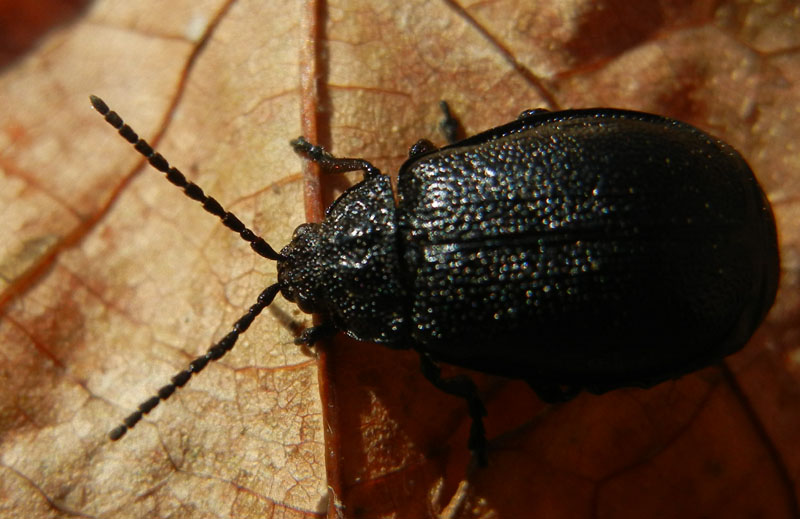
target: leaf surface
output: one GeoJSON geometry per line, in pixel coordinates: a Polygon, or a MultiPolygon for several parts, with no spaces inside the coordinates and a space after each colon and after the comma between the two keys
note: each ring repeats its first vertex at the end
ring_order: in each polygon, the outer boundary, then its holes
{"type": "Polygon", "coordinates": [[[0,130],[0,306],[0,382],[0,516],[187,517],[727,517],[736,516],[793,517],[798,511],[800,405],[798,262],[800,91],[800,21],[792,2],[662,1],[635,8],[628,2],[331,2],[327,4],[209,0],[162,3],[98,1],[71,22],[46,34],[6,66],[0,80],[5,109],[0,130]],[[437,101],[447,99],[469,134],[506,122],[524,109],[612,106],[656,112],[695,124],[734,145],[747,158],[773,203],[780,233],[781,285],[776,306],[749,345],[725,363],[649,390],[628,389],[545,407],[523,383],[474,374],[489,409],[490,467],[469,471],[466,438],[469,422],[462,402],[438,392],[420,376],[416,355],[338,339],[323,348],[319,379],[315,359],[292,344],[298,330],[312,321],[279,297],[228,355],[210,366],[117,443],[107,442],[104,433],[225,332],[275,277],[274,264],[253,254],[247,245],[155,173],[88,106],[89,93],[100,95],[163,154],[276,248],[286,243],[305,212],[313,217],[348,184],[343,178],[317,178],[289,149],[287,140],[303,133],[341,156],[364,157],[388,173],[397,171],[409,146],[422,137],[440,143],[437,101]]]}

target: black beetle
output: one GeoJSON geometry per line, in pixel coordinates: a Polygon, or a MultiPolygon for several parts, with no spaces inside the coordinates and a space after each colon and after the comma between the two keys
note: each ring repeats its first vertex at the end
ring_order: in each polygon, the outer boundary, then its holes
{"type": "Polygon", "coordinates": [[[304,311],[321,315],[323,324],[306,329],[295,342],[309,345],[340,330],[353,338],[418,351],[424,375],[439,389],[465,399],[472,419],[469,446],[485,462],[484,409],[473,382],[465,376],[442,378],[438,361],[526,381],[546,401],[565,400],[581,390],[599,393],[626,386],[647,387],[705,367],[742,348],[762,321],[776,296],[779,268],[776,228],[770,206],[746,161],[730,146],[687,124],[651,114],[615,109],[529,110],[514,121],[454,143],[455,123],[443,103],[451,144],[438,149],[424,139],[415,144],[399,173],[396,206],[389,177],[363,159],[337,158],[299,137],[292,147],[329,172],[364,171],[364,179],[344,192],[328,209],[324,222],[299,225],[290,243],[278,253],[171,166],[98,98],[91,96],[92,104],[152,165],[246,240],[262,256],[277,261],[278,282],[267,288],[229,334],[133,412],[109,437],[117,439],[203,367],[232,348],[238,337],[279,291],[304,311]]]}

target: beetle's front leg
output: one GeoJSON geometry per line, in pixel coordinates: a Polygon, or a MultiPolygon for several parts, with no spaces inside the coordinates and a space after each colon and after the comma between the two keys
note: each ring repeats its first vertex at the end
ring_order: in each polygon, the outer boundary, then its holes
{"type": "Polygon", "coordinates": [[[480,466],[486,466],[488,461],[487,452],[487,444],[483,422],[483,418],[487,413],[485,408],[478,394],[477,388],[472,380],[465,376],[458,376],[447,378],[442,377],[440,368],[428,353],[419,351],[422,373],[434,386],[444,392],[464,399],[467,403],[469,415],[472,421],[468,443],[468,447],[472,451],[480,466]]]}
{"type": "Polygon", "coordinates": [[[337,333],[338,329],[334,326],[332,322],[323,322],[323,323],[304,329],[299,336],[293,340],[296,345],[303,345],[309,348],[321,340],[331,337],[337,333]]]}
{"type": "Polygon", "coordinates": [[[289,142],[296,153],[304,156],[313,162],[319,164],[322,169],[329,173],[342,173],[361,170],[365,171],[365,178],[377,176],[381,174],[380,170],[366,160],[357,158],[338,158],[332,155],[320,146],[312,144],[302,136],[289,142]]]}

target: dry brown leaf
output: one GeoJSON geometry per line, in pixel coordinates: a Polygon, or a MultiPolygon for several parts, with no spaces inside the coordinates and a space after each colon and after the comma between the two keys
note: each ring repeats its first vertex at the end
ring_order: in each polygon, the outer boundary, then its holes
{"type": "MultiPolygon", "coordinates": [[[[800,407],[798,263],[798,190],[800,115],[800,20],[791,0],[762,2],[663,0],[635,10],[630,2],[351,2],[301,5],[297,2],[184,2],[99,2],[72,24],[52,32],[6,68],[0,82],[4,111],[0,136],[2,317],[0,334],[0,516],[191,517],[553,517],[791,517],[798,509],[800,407]],[[303,132],[342,155],[364,156],[387,172],[396,171],[409,145],[422,136],[437,139],[437,100],[448,99],[470,133],[507,121],[524,108],[610,105],[652,111],[689,121],[736,145],[751,163],[773,202],[781,235],[782,277],[778,302],[752,344],[725,364],[650,390],[621,390],[599,397],[584,395],[562,406],[544,407],[523,383],[477,376],[489,406],[490,467],[468,474],[464,404],[433,389],[418,373],[415,355],[337,340],[322,362],[320,402],[315,361],[292,344],[297,324],[311,321],[278,298],[228,356],[208,369],[116,444],[103,439],[109,428],[224,332],[274,277],[276,269],[148,168],[88,107],[88,93],[100,94],[161,152],[278,248],[303,218],[301,162],[289,151],[287,140],[303,132]]],[[[328,202],[344,185],[340,180],[324,179],[328,202]]],[[[307,196],[319,198],[311,176],[307,196]]]]}
{"type": "MultiPolygon", "coordinates": [[[[1,494],[14,516],[39,517],[79,514],[104,517],[229,516],[317,516],[324,512],[326,491],[321,416],[315,361],[298,350],[282,315],[266,313],[228,357],[210,368],[120,442],[111,444],[103,436],[126,414],[215,339],[223,335],[275,275],[274,265],[255,256],[248,247],[155,173],[89,107],[88,94],[102,95],[145,137],[161,136],[157,146],[190,176],[274,243],[281,244],[303,218],[300,162],[288,150],[288,138],[299,134],[298,50],[301,10],[276,3],[271,7],[255,2],[183,2],[161,3],[97,2],[83,19],[50,35],[35,52],[21,57],[2,79],[3,102],[15,108],[4,127],[4,218],[3,261],[6,285],[3,327],[3,473],[1,494]]],[[[295,309],[283,304],[276,308],[304,320],[295,309]]]]}

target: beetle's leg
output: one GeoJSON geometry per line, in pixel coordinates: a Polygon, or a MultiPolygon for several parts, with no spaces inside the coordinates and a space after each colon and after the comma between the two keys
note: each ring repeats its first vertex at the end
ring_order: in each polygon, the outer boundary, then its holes
{"type": "Polygon", "coordinates": [[[290,142],[295,152],[304,156],[313,162],[319,164],[322,169],[329,173],[342,173],[361,170],[365,171],[365,178],[377,176],[381,174],[380,170],[366,160],[357,158],[339,158],[335,157],[321,147],[310,143],[302,136],[290,142]]]}
{"type": "Polygon", "coordinates": [[[319,341],[337,334],[338,330],[332,322],[323,322],[324,323],[304,329],[301,333],[299,337],[295,338],[294,343],[297,345],[304,345],[307,347],[311,347],[319,341]]]}
{"type": "Polygon", "coordinates": [[[472,421],[468,443],[468,447],[474,454],[480,466],[487,466],[487,444],[483,422],[483,417],[487,414],[474,383],[471,379],[465,376],[458,376],[447,378],[442,377],[440,368],[427,352],[420,352],[421,370],[424,376],[436,387],[444,392],[464,399],[468,407],[468,411],[472,421]]]}
{"type": "Polygon", "coordinates": [[[550,382],[546,382],[531,379],[526,381],[531,388],[543,402],[552,404],[565,402],[575,397],[582,389],[574,386],[562,386],[558,384],[550,382]]]}
{"type": "Polygon", "coordinates": [[[434,151],[438,149],[432,142],[426,139],[421,139],[409,148],[409,159],[415,158],[427,153],[434,151]]]}
{"type": "Polygon", "coordinates": [[[447,102],[442,100],[440,103],[440,107],[443,113],[443,118],[439,124],[440,131],[442,132],[447,140],[448,144],[452,144],[459,141],[463,136],[463,130],[457,118],[452,113],[447,102]]]}

